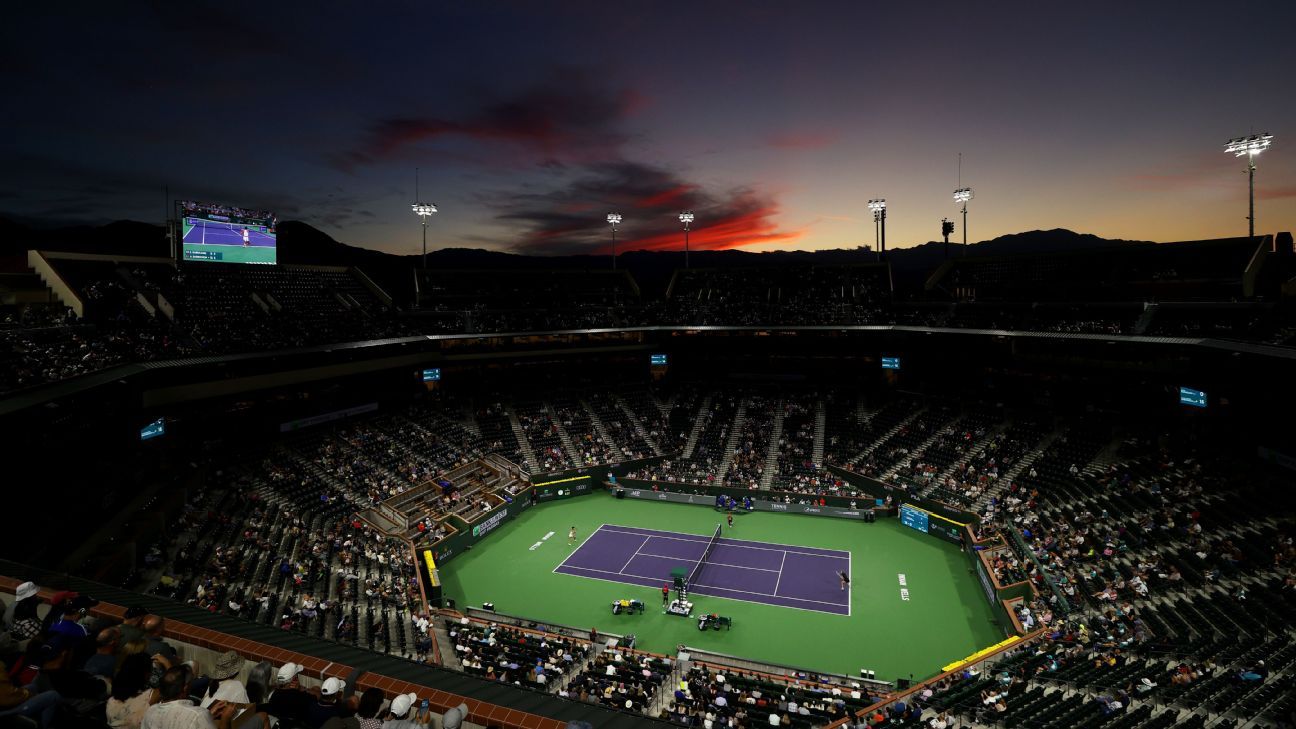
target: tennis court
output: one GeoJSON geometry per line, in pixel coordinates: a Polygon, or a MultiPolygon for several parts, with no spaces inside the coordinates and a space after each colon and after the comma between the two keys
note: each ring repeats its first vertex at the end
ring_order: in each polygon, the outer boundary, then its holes
{"type": "Polygon", "coordinates": [[[199,245],[243,246],[242,232],[246,228],[249,236],[248,247],[272,247],[276,245],[276,239],[273,234],[262,232],[259,226],[213,221],[200,218],[185,218],[182,241],[186,244],[199,245]]]}
{"type": "Polygon", "coordinates": [[[839,615],[850,615],[850,591],[841,589],[837,571],[850,572],[850,553],[845,551],[740,540],[730,538],[603,524],[554,570],[558,573],[646,587],[658,587],[671,581],[671,571],[682,567],[689,572],[689,593],[839,615]]]}

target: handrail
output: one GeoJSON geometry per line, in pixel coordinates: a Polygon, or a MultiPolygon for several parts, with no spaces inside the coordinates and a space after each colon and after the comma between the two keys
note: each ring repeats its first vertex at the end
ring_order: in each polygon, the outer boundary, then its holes
{"type": "MultiPolygon", "coordinates": [[[[950,669],[897,693],[892,694],[885,699],[857,712],[854,718],[862,720],[872,713],[881,710],[898,701],[921,691],[965,669],[970,665],[981,664],[1001,656],[1004,652],[1029,646],[1046,633],[1045,629],[1041,628],[1008,645],[970,661],[965,661],[950,669]]],[[[851,719],[844,719],[827,726],[825,729],[834,729],[847,726],[851,723],[851,719]]]]}

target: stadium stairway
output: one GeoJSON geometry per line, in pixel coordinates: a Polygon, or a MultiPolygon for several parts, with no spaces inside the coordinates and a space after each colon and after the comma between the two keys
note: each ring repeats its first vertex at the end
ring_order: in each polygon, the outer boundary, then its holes
{"type": "Polygon", "coordinates": [[[774,478],[777,474],[780,446],[779,442],[782,436],[785,416],[784,400],[780,399],[776,402],[774,410],[774,421],[772,426],[764,469],[760,482],[760,489],[769,490],[774,478]]]}
{"type": "Polygon", "coordinates": [[[434,636],[439,646],[442,665],[453,670],[463,672],[463,666],[453,642],[449,636],[445,621],[440,619],[430,620],[434,636]]]}
{"type": "MultiPolygon", "coordinates": [[[[575,447],[570,435],[565,428],[555,409],[552,404],[546,401],[543,405],[543,411],[552,421],[556,429],[559,439],[562,444],[567,460],[574,465],[580,465],[580,451],[575,447]]],[[[605,443],[610,443],[610,440],[605,437],[605,443]]]]}
{"type": "Polygon", "coordinates": [[[826,408],[822,399],[816,399],[814,422],[814,436],[812,456],[812,460],[816,468],[822,467],[824,462],[826,431],[826,408]]]}
{"type": "Polygon", "coordinates": [[[1009,427],[1010,422],[1003,421],[990,428],[982,438],[975,441],[965,448],[962,455],[939,473],[933,481],[929,491],[933,489],[951,475],[963,467],[983,448],[1009,427]]]}
{"type": "Polygon", "coordinates": [[[515,412],[510,408],[507,412],[507,417],[513,432],[521,450],[525,463],[531,474],[538,474],[542,472],[539,464],[534,455],[534,448],[530,443],[522,426],[515,412]]]}
{"type": "Polygon", "coordinates": [[[1065,431],[1061,428],[1056,428],[1047,435],[1030,451],[1026,454],[1004,473],[1000,477],[994,487],[990,489],[982,496],[979,506],[983,506],[1006,490],[1010,484],[1043,455],[1047,450],[1065,431]]]}
{"type": "Polygon", "coordinates": [[[888,481],[894,481],[897,474],[902,469],[910,467],[914,463],[920,461],[923,454],[937,439],[944,435],[950,435],[953,429],[957,427],[962,418],[957,417],[945,422],[932,429],[932,433],[909,452],[905,457],[900,459],[894,464],[881,476],[881,480],[888,481]]]}
{"type": "Polygon", "coordinates": [[[711,406],[712,400],[712,395],[706,395],[697,411],[698,417],[694,417],[694,423],[683,452],[681,455],[681,460],[687,460],[692,458],[699,436],[707,420],[701,414],[708,412],[711,406]]]}
{"type": "Polygon", "coordinates": [[[850,460],[849,465],[853,467],[876,450],[898,432],[919,417],[925,411],[927,407],[920,407],[873,440],[872,442],[850,460]]]}
{"type": "Polygon", "coordinates": [[[1120,437],[1113,437],[1090,461],[1080,469],[1083,474],[1094,476],[1104,473],[1110,465],[1120,459],[1119,453],[1122,443],[1120,437]]]}
{"type": "Polygon", "coordinates": [[[579,406],[584,409],[595,431],[602,440],[605,445],[614,453],[620,453],[622,444],[617,443],[610,435],[603,422],[593,408],[584,398],[578,400],[579,406]]]}
{"type": "Polygon", "coordinates": [[[642,421],[634,412],[619,394],[614,393],[612,397],[617,406],[623,411],[627,418],[627,422],[631,424],[635,431],[652,449],[654,456],[663,456],[664,452],[657,440],[652,437],[644,427],[642,421]]]}
{"type": "Polygon", "coordinates": [[[715,475],[715,483],[723,485],[725,475],[732,463],[737,445],[742,435],[743,426],[746,421],[746,414],[748,398],[743,398],[736,409],[732,423],[730,427],[724,455],[715,475]]]}
{"type": "Polygon", "coordinates": [[[1154,302],[1145,304],[1145,308],[1133,326],[1133,334],[1138,335],[1144,335],[1148,330],[1155,319],[1159,304],[1154,302]]]}

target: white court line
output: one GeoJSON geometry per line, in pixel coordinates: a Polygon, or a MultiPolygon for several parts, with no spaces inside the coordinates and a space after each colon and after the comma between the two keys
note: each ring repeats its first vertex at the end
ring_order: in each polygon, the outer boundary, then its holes
{"type": "Polygon", "coordinates": [[[584,544],[588,540],[593,538],[606,525],[604,524],[595,529],[586,539],[581,541],[571,553],[557,566],[551,571],[556,574],[558,569],[566,564],[567,560],[576,554],[584,544]]]}
{"type": "MultiPolygon", "coordinates": [[[[638,530],[667,535],[675,535],[676,539],[687,536],[693,536],[698,538],[690,540],[680,539],[684,541],[710,542],[710,535],[693,535],[686,533],[665,531],[641,527],[630,527],[622,525],[615,525],[605,524],[609,531],[628,530],[638,530]]],[[[792,547],[798,549],[804,549],[806,545],[792,545],[780,543],[748,541],[722,537],[717,541],[727,543],[731,546],[754,549],[764,549],[764,547],[748,546],[743,545],[763,544],[784,547],[792,547]]],[[[820,551],[833,552],[837,554],[824,554],[804,553],[813,556],[823,556],[830,557],[845,553],[843,550],[833,550],[823,549],[820,551]]],[[[781,550],[768,550],[772,552],[781,550]]]]}
{"type": "MultiPolygon", "coordinates": [[[[742,594],[770,597],[777,597],[781,599],[814,603],[839,607],[847,606],[846,604],[833,602],[788,596],[776,596],[772,594],[747,590],[743,590],[707,584],[698,582],[695,586],[742,594]]],[[[651,580],[655,582],[660,578],[624,572],[615,572],[593,568],[573,566],[568,568],[574,570],[582,570],[612,575],[620,575],[651,580]]]]}
{"type": "MultiPolygon", "coordinates": [[[[843,552],[836,554],[825,554],[799,551],[795,549],[776,549],[765,547],[745,546],[738,544],[726,543],[726,538],[721,538],[716,545],[736,549],[746,549],[798,554],[798,555],[832,559],[840,559],[843,552]]],[[[711,541],[708,539],[689,539],[677,536],[657,536],[668,534],[679,534],[671,532],[661,532],[657,530],[645,530],[649,531],[657,531],[657,535],[651,535],[655,538],[694,543],[705,543],[711,541]]],[[[622,531],[610,526],[607,531],[614,533],[629,534],[636,536],[643,536],[645,535],[629,531],[622,531]]],[[[779,546],[794,546],[792,545],[775,545],[779,546]]]]}
{"type": "Polygon", "coordinates": [[[647,544],[651,537],[645,537],[643,541],[619,571],[619,573],[623,572],[625,568],[629,566],[632,561],[638,556],[643,546],[647,544]]]}
{"type": "Polygon", "coordinates": [[[774,591],[774,595],[777,596],[779,584],[781,583],[781,578],[783,569],[786,559],[786,552],[785,552],[778,571],[779,574],[774,591]]]}
{"type": "MultiPolygon", "coordinates": [[[[706,566],[722,566],[756,571],[771,572],[779,572],[779,570],[753,567],[708,561],[706,566]]],[[[646,556],[658,558],[679,560],[685,562],[696,562],[700,560],[684,558],[674,555],[663,555],[644,553],[639,553],[639,556],[646,556]]],[[[651,539],[657,537],[649,537],[651,539]]]]}
{"type": "MultiPolygon", "coordinates": [[[[729,597],[704,593],[697,593],[704,596],[719,599],[758,604],[774,607],[814,612],[845,617],[839,612],[821,609],[778,604],[749,599],[729,597]]],[[[558,573],[570,576],[622,585],[635,585],[622,580],[594,577],[582,574],[558,573]]],[[[650,580],[654,585],[659,582],[660,578],[637,575],[623,575],[625,577],[634,577],[650,580]]],[[[617,574],[599,570],[593,570],[589,568],[575,567],[568,567],[572,570],[583,570],[600,572],[608,574],[617,574]]],[[[801,600],[803,599],[779,596],[779,599],[788,600],[801,600]]],[[[842,604],[832,603],[822,603],[840,607],[842,604]]],[[[638,585],[642,587],[650,587],[653,585],[638,585]]],[[[724,589],[722,588],[706,588],[710,589],[724,589]]]]}
{"type": "MultiPolygon", "coordinates": [[[[851,613],[852,595],[853,591],[849,583],[846,590],[847,594],[848,617],[851,613]]],[[[848,565],[848,576],[853,579],[854,577],[852,562],[852,552],[847,551],[848,565]]]]}

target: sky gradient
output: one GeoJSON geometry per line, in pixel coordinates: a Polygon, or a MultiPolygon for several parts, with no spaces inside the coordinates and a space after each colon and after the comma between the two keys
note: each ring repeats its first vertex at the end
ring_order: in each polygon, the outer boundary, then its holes
{"type": "Polygon", "coordinates": [[[850,248],[875,242],[868,198],[888,199],[887,246],[900,247],[937,239],[942,216],[963,227],[951,194],[960,181],[975,190],[968,221],[971,242],[1031,229],[1061,227],[1111,238],[1171,241],[1246,234],[1246,163],[1222,152],[1228,138],[1262,130],[1276,135],[1273,148],[1257,158],[1257,233],[1296,229],[1296,97],[1290,75],[1296,64],[1296,4],[1290,2],[1021,4],[824,2],[294,3],[78,3],[15,8],[0,35],[0,73],[9,97],[0,114],[0,216],[45,223],[162,220],[164,184],[174,196],[276,210],[282,219],[301,219],[348,243],[399,253],[417,253],[421,232],[411,210],[415,167],[421,168],[421,197],[441,208],[429,224],[429,249],[457,246],[542,254],[608,251],[607,211],[622,213],[621,248],[672,249],[683,245],[678,211],[695,210],[692,247],[754,250],[850,248]]]}

